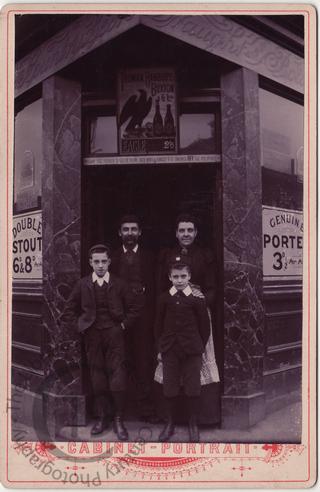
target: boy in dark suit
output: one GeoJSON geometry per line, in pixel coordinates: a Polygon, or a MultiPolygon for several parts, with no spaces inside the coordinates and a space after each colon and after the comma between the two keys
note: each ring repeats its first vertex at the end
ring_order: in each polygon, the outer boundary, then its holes
{"type": "Polygon", "coordinates": [[[187,402],[189,418],[189,432],[190,442],[199,442],[199,432],[197,422],[197,416],[199,407],[200,385],[200,372],[203,354],[210,332],[210,322],[204,298],[194,296],[189,284],[191,279],[190,266],[186,263],[181,261],[171,265],[169,271],[169,279],[172,284],[170,290],[160,295],[158,302],[155,326],[155,336],[158,350],[161,355],[163,363],[163,391],[167,402],[169,418],[159,437],[160,442],[166,442],[174,433],[174,422],[173,417],[176,398],[179,394],[181,381],[183,383],[184,391],[187,397],[187,402]]]}
{"type": "Polygon", "coordinates": [[[107,426],[106,416],[107,392],[109,388],[114,401],[115,409],[114,430],[120,440],[128,440],[128,433],[123,423],[123,414],[125,401],[126,381],[124,336],[124,330],[130,329],[138,314],[137,307],[131,302],[125,285],[108,271],[110,263],[110,250],[104,245],[94,245],[89,252],[89,263],[93,270],[91,274],[81,279],[74,288],[67,302],[63,317],[64,322],[72,322],[77,321],[78,331],[83,334],[85,347],[92,383],[96,413],[99,417],[91,431],[92,435],[101,433],[107,426]]]}

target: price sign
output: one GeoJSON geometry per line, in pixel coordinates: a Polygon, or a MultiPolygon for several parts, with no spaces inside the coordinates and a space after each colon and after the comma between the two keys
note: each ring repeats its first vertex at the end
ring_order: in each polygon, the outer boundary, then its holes
{"type": "Polygon", "coordinates": [[[38,280],[42,279],[42,211],[36,211],[30,213],[17,215],[13,217],[13,230],[12,228],[13,240],[12,248],[13,256],[13,278],[29,280],[31,279],[38,280]]]}
{"type": "Polygon", "coordinates": [[[282,209],[270,207],[263,207],[262,213],[263,215],[263,272],[265,277],[286,277],[301,276],[303,269],[303,215],[301,211],[282,209]]]}

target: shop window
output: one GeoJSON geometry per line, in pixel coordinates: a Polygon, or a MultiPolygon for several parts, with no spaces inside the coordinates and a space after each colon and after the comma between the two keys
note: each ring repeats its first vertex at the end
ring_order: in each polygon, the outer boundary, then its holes
{"type": "Polygon", "coordinates": [[[40,207],[41,191],[41,167],[43,158],[42,147],[42,99],[40,98],[25,107],[18,112],[15,118],[15,136],[14,159],[14,212],[16,213],[40,207]]]}
{"type": "Polygon", "coordinates": [[[96,156],[110,154],[116,154],[118,150],[117,147],[117,124],[115,115],[108,115],[106,116],[98,116],[90,118],[90,124],[89,151],[89,155],[96,156]]]}
{"type": "Polygon", "coordinates": [[[219,124],[220,120],[218,108],[218,105],[211,102],[204,102],[200,100],[193,102],[182,102],[180,106],[179,131],[180,135],[180,150],[181,154],[212,154],[219,153],[219,144],[220,138],[219,133],[219,124]]]}
{"type": "Polygon", "coordinates": [[[215,152],[215,140],[214,142],[215,134],[214,130],[215,124],[215,116],[206,114],[184,114],[180,116],[180,149],[183,154],[209,154],[215,152]]]}
{"type": "Polygon", "coordinates": [[[262,150],[261,163],[263,167],[262,175],[263,193],[263,204],[275,207],[282,207],[288,209],[302,210],[303,188],[303,122],[304,114],[303,106],[295,102],[263,89],[260,89],[260,112],[261,146],[262,150]]]}
{"type": "MultiPolygon", "coordinates": [[[[220,153],[220,123],[219,96],[215,95],[205,99],[201,97],[183,97],[179,105],[179,154],[216,154],[220,153]]],[[[84,119],[85,123],[84,131],[85,137],[85,156],[90,157],[100,157],[119,154],[118,141],[116,108],[115,101],[111,103],[107,103],[101,100],[100,106],[97,105],[97,101],[84,101],[83,105],[85,109],[84,119]]]]}

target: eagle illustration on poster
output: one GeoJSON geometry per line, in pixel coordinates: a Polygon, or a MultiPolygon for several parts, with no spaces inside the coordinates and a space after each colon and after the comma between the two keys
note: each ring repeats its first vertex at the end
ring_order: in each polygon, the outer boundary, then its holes
{"type": "Polygon", "coordinates": [[[150,95],[147,99],[147,92],[143,89],[138,89],[139,95],[136,94],[129,97],[125,103],[123,107],[120,115],[119,124],[120,127],[129,120],[129,122],[124,130],[129,133],[137,129],[141,129],[144,120],[149,113],[152,105],[152,98],[150,95]]]}

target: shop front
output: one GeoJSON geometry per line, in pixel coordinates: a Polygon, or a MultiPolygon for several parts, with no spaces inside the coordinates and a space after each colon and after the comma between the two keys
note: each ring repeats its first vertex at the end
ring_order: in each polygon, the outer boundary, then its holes
{"type": "Polygon", "coordinates": [[[217,291],[213,317],[215,351],[221,382],[214,384],[215,405],[206,404],[204,422],[228,428],[247,428],[263,419],[267,412],[301,397],[302,253],[303,59],[294,41],[285,48],[281,42],[263,35],[227,16],[187,16],[115,15],[80,15],[66,20],[65,25],[20,58],[16,63],[15,146],[13,242],[13,322],[12,381],[15,388],[24,388],[29,402],[17,417],[22,421],[42,421],[53,437],[64,425],[85,425],[90,415],[89,381],[81,341],[73,326],[67,329],[61,322],[61,314],[75,281],[89,272],[88,250],[92,244],[107,242],[113,249],[119,245],[118,220],[124,213],[135,213],[141,218],[143,226],[142,242],[156,255],[174,243],[176,215],[187,212],[197,216],[199,243],[212,251],[215,259],[217,291]],[[283,63],[276,68],[267,59],[274,52],[280,53],[283,63]],[[245,48],[249,41],[260,46],[258,54],[245,48]],[[239,44],[232,47],[236,34],[239,44]],[[295,125],[287,123],[294,116],[295,125]]]}

